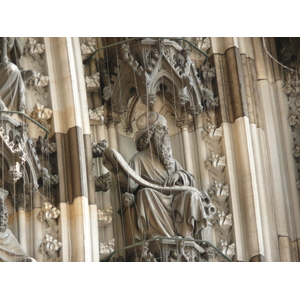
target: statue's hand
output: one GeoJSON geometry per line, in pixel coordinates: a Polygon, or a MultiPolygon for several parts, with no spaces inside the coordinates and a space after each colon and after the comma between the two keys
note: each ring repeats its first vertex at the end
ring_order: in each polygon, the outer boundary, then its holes
{"type": "Polygon", "coordinates": [[[183,170],[177,170],[179,171],[175,171],[173,174],[168,177],[165,183],[165,186],[195,186],[195,183],[194,176],[187,172],[183,170]]]}
{"type": "Polygon", "coordinates": [[[169,186],[182,185],[181,180],[180,182],[181,177],[179,173],[175,172],[173,174],[168,177],[165,183],[165,186],[169,186]]]}

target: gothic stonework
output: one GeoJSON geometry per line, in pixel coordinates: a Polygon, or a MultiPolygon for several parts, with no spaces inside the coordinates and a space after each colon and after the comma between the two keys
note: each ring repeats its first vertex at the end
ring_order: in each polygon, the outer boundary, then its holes
{"type": "Polygon", "coordinates": [[[180,37],[174,38],[134,37],[0,37],[0,197],[0,261],[116,262],[121,261],[166,262],[269,261],[300,261],[299,249],[300,233],[300,127],[299,38],[219,37],[180,37]]]}

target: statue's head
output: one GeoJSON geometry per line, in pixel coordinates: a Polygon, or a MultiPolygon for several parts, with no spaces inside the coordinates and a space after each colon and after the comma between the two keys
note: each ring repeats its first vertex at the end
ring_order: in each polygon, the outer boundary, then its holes
{"type": "Polygon", "coordinates": [[[150,112],[142,115],[137,119],[136,124],[138,130],[135,136],[135,144],[138,151],[144,150],[148,148],[152,139],[153,141],[153,146],[161,160],[161,161],[169,173],[170,175],[174,170],[174,160],[172,156],[172,151],[170,139],[168,135],[168,131],[167,122],[165,118],[161,115],[155,112],[150,112]]]}
{"type": "Polygon", "coordinates": [[[147,148],[149,144],[155,130],[156,130],[157,126],[161,126],[165,128],[166,132],[168,130],[167,126],[167,122],[164,116],[161,115],[155,112],[151,111],[152,112],[145,113],[140,116],[136,121],[136,125],[138,130],[135,135],[134,139],[136,147],[138,151],[141,151],[147,148]]]}

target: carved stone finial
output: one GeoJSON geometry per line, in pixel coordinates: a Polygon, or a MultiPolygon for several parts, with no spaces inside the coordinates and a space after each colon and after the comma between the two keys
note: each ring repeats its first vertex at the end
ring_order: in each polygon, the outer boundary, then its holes
{"type": "Polygon", "coordinates": [[[129,58],[129,45],[126,43],[124,43],[120,46],[122,47],[122,51],[124,60],[128,60],[129,58]]]}

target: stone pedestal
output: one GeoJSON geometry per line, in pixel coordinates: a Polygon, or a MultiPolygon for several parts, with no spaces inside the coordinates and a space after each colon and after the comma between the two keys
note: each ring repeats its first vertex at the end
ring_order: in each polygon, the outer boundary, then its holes
{"type": "Polygon", "coordinates": [[[147,242],[134,248],[129,249],[127,252],[127,261],[142,262],[207,262],[205,250],[195,242],[191,240],[191,241],[176,239],[161,239],[155,241],[147,242]]]}

